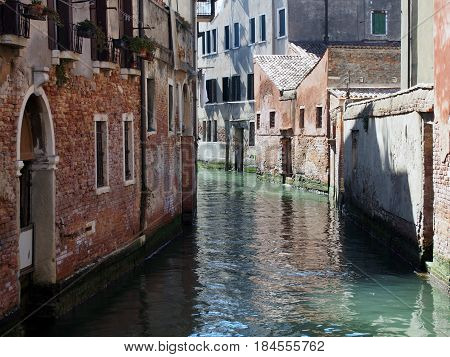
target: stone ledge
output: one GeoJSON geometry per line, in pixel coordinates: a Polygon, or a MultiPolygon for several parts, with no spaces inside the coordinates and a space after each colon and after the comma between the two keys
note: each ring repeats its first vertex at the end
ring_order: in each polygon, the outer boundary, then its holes
{"type": "Polygon", "coordinates": [[[141,75],[141,71],[137,69],[129,68],[121,68],[120,70],[120,74],[122,79],[128,79],[128,77],[138,77],[141,75]]]}
{"type": "Polygon", "coordinates": [[[424,113],[433,112],[434,108],[434,86],[432,85],[422,84],[424,85],[418,85],[409,89],[371,100],[364,101],[356,103],[349,104],[346,109],[344,116],[344,120],[348,120],[363,119],[373,117],[385,117],[404,114],[416,111],[424,113]]]}
{"type": "Polygon", "coordinates": [[[16,48],[18,49],[26,47],[27,43],[28,43],[28,39],[20,36],[14,35],[6,34],[4,35],[0,35],[0,45],[7,46],[12,48],[16,48]]]}

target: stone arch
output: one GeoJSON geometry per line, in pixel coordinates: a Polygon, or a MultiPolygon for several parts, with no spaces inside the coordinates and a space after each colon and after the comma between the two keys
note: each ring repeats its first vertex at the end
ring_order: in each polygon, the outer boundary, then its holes
{"type": "Polygon", "coordinates": [[[18,206],[19,226],[19,251],[20,273],[27,276],[33,283],[46,285],[56,282],[55,195],[55,170],[58,159],[55,153],[55,140],[53,122],[49,103],[44,91],[31,86],[24,97],[18,119],[16,149],[17,160],[18,192],[19,202],[18,206]]]}

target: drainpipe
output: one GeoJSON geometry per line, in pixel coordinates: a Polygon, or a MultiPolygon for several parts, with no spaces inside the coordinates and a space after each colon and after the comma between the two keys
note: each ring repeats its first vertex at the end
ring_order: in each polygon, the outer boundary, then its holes
{"type": "Polygon", "coordinates": [[[411,24],[412,20],[412,1],[408,0],[408,11],[408,15],[407,13],[408,18],[407,31],[408,31],[407,35],[408,41],[407,59],[408,63],[407,76],[407,84],[408,88],[410,88],[412,83],[411,77],[412,57],[411,53],[412,51],[411,47],[412,45],[412,28],[411,24]]]}
{"type": "MultiPolygon", "coordinates": [[[[194,79],[195,89],[193,92],[193,126],[194,154],[195,176],[192,181],[193,187],[192,186],[193,198],[193,219],[196,215],[197,205],[197,159],[198,144],[197,123],[198,125],[197,115],[198,95],[197,97],[198,83],[198,72],[197,55],[198,51],[197,47],[198,43],[198,31],[196,9],[196,2],[192,0],[192,15],[193,41],[193,66],[195,70],[195,75],[194,79]]],[[[215,6],[213,1],[213,6],[215,6]]]]}
{"type": "Polygon", "coordinates": [[[329,39],[329,5],[328,0],[324,0],[325,4],[325,26],[324,30],[325,34],[324,39],[325,43],[328,43],[329,39]]]}
{"type": "MultiPolygon", "coordinates": [[[[141,191],[140,214],[140,231],[144,231],[146,226],[146,219],[147,197],[148,193],[147,180],[147,162],[146,143],[147,139],[146,116],[145,96],[146,86],[146,79],[145,62],[143,58],[140,58],[140,68],[141,72],[140,81],[141,105],[141,130],[140,134],[141,154],[141,191]]],[[[144,36],[143,22],[144,20],[144,0],[139,0],[138,7],[138,29],[140,38],[144,36]]]]}

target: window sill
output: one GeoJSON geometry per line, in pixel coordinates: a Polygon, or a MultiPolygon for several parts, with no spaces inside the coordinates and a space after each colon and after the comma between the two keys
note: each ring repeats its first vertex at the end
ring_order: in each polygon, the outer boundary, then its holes
{"type": "Polygon", "coordinates": [[[261,45],[267,44],[267,40],[263,40],[265,41],[260,41],[256,44],[261,45]]]}
{"type": "Polygon", "coordinates": [[[287,35],[284,35],[276,38],[279,40],[281,40],[287,38],[287,35]]]}
{"type": "Polygon", "coordinates": [[[124,181],[124,186],[127,187],[133,185],[135,185],[136,182],[135,179],[131,179],[133,180],[128,180],[124,181]]]}
{"type": "Polygon", "coordinates": [[[81,54],[72,51],[64,50],[65,51],[57,50],[52,50],[52,65],[59,65],[61,60],[72,61],[72,62],[79,61],[81,57],[81,54]]]}
{"type": "Polygon", "coordinates": [[[27,38],[11,34],[3,34],[5,35],[0,35],[0,43],[1,45],[19,49],[23,48],[27,46],[28,40],[27,38]]]}
{"type": "Polygon", "coordinates": [[[96,194],[99,195],[105,194],[111,192],[111,188],[108,186],[104,187],[101,187],[96,189],[96,194]]]}
{"type": "Polygon", "coordinates": [[[147,137],[153,136],[156,135],[157,131],[155,130],[149,130],[151,131],[147,131],[147,137]]]}

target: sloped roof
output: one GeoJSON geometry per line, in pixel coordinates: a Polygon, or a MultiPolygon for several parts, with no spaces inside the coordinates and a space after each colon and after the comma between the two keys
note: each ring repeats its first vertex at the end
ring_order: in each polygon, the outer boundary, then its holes
{"type": "Polygon", "coordinates": [[[309,54],[305,54],[303,55],[267,55],[255,56],[255,62],[259,64],[262,69],[273,82],[280,91],[295,90],[299,85],[316,65],[320,59],[319,57],[309,54]]]}

